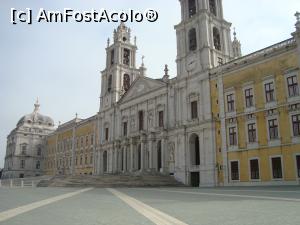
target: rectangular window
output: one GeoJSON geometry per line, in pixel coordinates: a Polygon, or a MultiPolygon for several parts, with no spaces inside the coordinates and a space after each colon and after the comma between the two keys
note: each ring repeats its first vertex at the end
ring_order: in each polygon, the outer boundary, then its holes
{"type": "Polygon", "coordinates": [[[114,64],[115,52],[114,50],[111,50],[111,65],[113,65],[114,64]]]}
{"type": "Polygon", "coordinates": [[[23,169],[25,168],[25,160],[21,160],[20,163],[20,168],[23,169]]]}
{"type": "Polygon", "coordinates": [[[108,141],[109,139],[109,128],[105,128],[105,140],[108,141]]]}
{"type": "Polygon", "coordinates": [[[165,112],[161,111],[159,113],[159,127],[164,127],[164,113],[165,112]]]}
{"type": "Polygon", "coordinates": [[[81,147],[83,147],[83,137],[81,137],[81,147]]]}
{"type": "Polygon", "coordinates": [[[143,111],[139,111],[139,115],[138,113],[139,117],[139,131],[143,130],[144,129],[143,124],[144,126],[144,115],[143,111]]]}
{"type": "Polygon", "coordinates": [[[272,82],[268,83],[266,83],[265,86],[265,92],[266,102],[271,102],[275,101],[274,90],[274,83],[272,82]]]}
{"type": "Polygon", "coordinates": [[[269,136],[270,140],[277,139],[278,139],[278,123],[277,119],[270,119],[272,120],[268,120],[269,130],[269,136]]]}
{"type": "Polygon", "coordinates": [[[250,160],[250,166],[251,178],[252,180],[256,180],[260,179],[259,170],[259,163],[258,159],[252,159],[254,160],[250,160]]]}
{"type": "Polygon", "coordinates": [[[298,178],[300,178],[300,155],[296,156],[297,172],[298,178]]]}
{"type": "Polygon", "coordinates": [[[274,157],[276,158],[272,158],[272,167],[273,179],[281,179],[283,178],[282,171],[281,157],[274,157]]]}
{"type": "Polygon", "coordinates": [[[229,130],[229,142],[230,146],[236,146],[237,144],[237,136],[236,127],[230,127],[229,130]]]}
{"type": "Polygon", "coordinates": [[[250,123],[252,124],[248,124],[248,139],[249,143],[253,143],[256,142],[256,124],[254,123],[250,123]]]}
{"type": "Polygon", "coordinates": [[[88,163],[88,158],[86,154],[85,156],[85,165],[89,164],[88,163]]]}
{"type": "Polygon", "coordinates": [[[253,89],[251,88],[247,89],[245,91],[245,96],[246,108],[249,108],[254,106],[253,95],[253,89]]]}
{"type": "Polygon", "coordinates": [[[295,75],[293,76],[291,76],[287,78],[288,90],[289,97],[291,97],[298,96],[299,94],[299,89],[298,85],[297,76],[295,75]]]}
{"type": "Polygon", "coordinates": [[[24,155],[26,155],[26,151],[27,147],[28,146],[24,145],[22,147],[22,152],[20,152],[24,155]]]}
{"type": "Polygon", "coordinates": [[[234,94],[231,94],[227,95],[227,106],[228,112],[232,112],[235,111],[234,102],[234,94]]]}
{"type": "Polygon", "coordinates": [[[93,155],[91,155],[90,158],[90,164],[93,164],[93,155]]]}
{"type": "Polygon", "coordinates": [[[293,133],[294,136],[300,136],[300,114],[296,115],[293,115],[292,117],[293,133]]]}
{"type": "Polygon", "coordinates": [[[123,124],[123,136],[125,136],[126,138],[127,134],[127,130],[128,124],[129,123],[125,122],[123,124]]]}
{"type": "Polygon", "coordinates": [[[191,118],[193,119],[197,119],[198,117],[198,111],[197,107],[198,109],[197,102],[198,101],[194,101],[192,102],[191,103],[191,118]]]}
{"type": "Polygon", "coordinates": [[[231,164],[231,180],[236,181],[240,180],[239,179],[239,165],[238,161],[232,161],[231,164]]]}

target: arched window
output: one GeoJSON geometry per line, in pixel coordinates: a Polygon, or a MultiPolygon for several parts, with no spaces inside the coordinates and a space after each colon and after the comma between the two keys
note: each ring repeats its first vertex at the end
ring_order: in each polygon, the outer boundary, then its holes
{"type": "Polygon", "coordinates": [[[125,93],[126,92],[129,90],[130,86],[130,76],[128,74],[124,74],[123,81],[123,85],[125,93]]]}
{"type": "Polygon", "coordinates": [[[189,0],[188,4],[189,16],[190,18],[194,15],[196,14],[196,0],[189,0]]]}
{"type": "Polygon", "coordinates": [[[193,28],[189,31],[189,50],[192,51],[193,51],[197,49],[197,39],[196,30],[197,29],[193,28]]]}
{"type": "Polygon", "coordinates": [[[108,92],[110,92],[112,88],[112,75],[109,75],[107,84],[107,88],[108,92]]]}
{"type": "Polygon", "coordinates": [[[215,27],[213,29],[213,40],[215,49],[219,50],[220,52],[221,50],[221,45],[220,34],[219,30],[215,27]]]}
{"type": "Polygon", "coordinates": [[[210,12],[216,16],[217,16],[216,8],[216,4],[215,0],[209,0],[209,6],[210,12]]]}

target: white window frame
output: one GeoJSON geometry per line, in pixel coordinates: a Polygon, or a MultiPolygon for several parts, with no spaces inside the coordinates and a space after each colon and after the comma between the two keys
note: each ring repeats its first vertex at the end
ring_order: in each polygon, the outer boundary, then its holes
{"type": "Polygon", "coordinates": [[[240,177],[241,173],[240,168],[240,160],[230,160],[229,163],[229,173],[230,181],[233,182],[240,182],[240,177]],[[238,172],[239,176],[239,179],[237,180],[232,180],[232,170],[231,163],[234,162],[238,162],[238,170],[239,174],[238,172]]]}
{"type": "Polygon", "coordinates": [[[255,92],[254,85],[252,84],[254,82],[250,82],[252,83],[250,84],[249,83],[244,85],[243,89],[244,103],[244,108],[246,113],[247,113],[255,111],[256,107],[254,106],[256,105],[255,92]],[[249,107],[247,107],[246,102],[246,95],[245,91],[249,89],[252,89],[253,101],[253,106],[249,107]]]}
{"type": "Polygon", "coordinates": [[[300,89],[299,80],[300,82],[298,70],[294,70],[286,72],[285,76],[284,77],[286,86],[285,86],[286,91],[284,92],[286,92],[286,96],[289,103],[292,102],[299,101],[300,99],[300,89]],[[293,77],[291,76],[295,76],[297,77],[298,89],[298,96],[294,96],[290,97],[289,95],[288,84],[288,78],[293,77]]]}
{"type": "Polygon", "coordinates": [[[232,88],[228,90],[225,93],[225,104],[226,110],[225,110],[227,118],[228,117],[235,117],[236,115],[236,94],[234,88],[232,88]],[[227,99],[228,101],[227,97],[232,94],[233,95],[234,105],[234,110],[229,112],[228,109],[228,103],[227,99]]]}
{"type": "Polygon", "coordinates": [[[265,106],[266,109],[273,108],[277,106],[277,99],[276,84],[274,76],[268,76],[263,82],[263,90],[265,106]],[[274,101],[270,102],[267,102],[266,97],[266,92],[265,85],[268,83],[270,83],[273,82],[274,88],[274,101]]]}
{"type": "Polygon", "coordinates": [[[266,119],[266,125],[268,137],[267,135],[268,142],[268,145],[271,147],[275,146],[279,146],[281,143],[280,126],[279,116],[277,115],[271,115],[273,116],[268,116],[266,119]],[[275,119],[277,120],[278,128],[278,138],[276,139],[271,139],[273,140],[270,139],[269,124],[269,120],[272,120],[275,119]]]}
{"type": "Polygon", "coordinates": [[[285,178],[284,168],[283,159],[282,155],[272,155],[274,156],[270,156],[269,159],[270,167],[271,179],[274,181],[283,181],[285,178]],[[275,158],[280,158],[281,160],[282,177],[283,178],[274,178],[273,175],[273,170],[272,159],[275,158]]]}
{"type": "Polygon", "coordinates": [[[293,128],[293,124],[292,117],[296,115],[300,115],[300,111],[296,110],[298,111],[294,111],[289,113],[290,129],[292,141],[294,143],[300,143],[300,136],[294,136],[293,128]]]}
{"type": "Polygon", "coordinates": [[[249,158],[248,163],[249,179],[250,181],[255,182],[260,182],[261,180],[261,171],[260,158],[258,157],[251,157],[253,158],[249,158]],[[253,160],[258,160],[259,174],[259,179],[252,179],[251,176],[251,163],[249,163],[253,160]]]}
{"type": "Polygon", "coordinates": [[[228,150],[230,151],[234,151],[238,150],[239,143],[239,139],[238,124],[236,123],[229,123],[227,126],[227,136],[228,150]],[[230,136],[229,129],[231,128],[236,128],[236,137],[237,141],[236,145],[230,145],[230,136]]]}
{"type": "Polygon", "coordinates": [[[256,119],[253,119],[246,121],[245,126],[246,137],[247,141],[246,139],[247,147],[249,149],[254,149],[259,147],[258,136],[259,138],[258,133],[258,127],[257,120],[256,119]],[[256,127],[256,142],[254,142],[250,143],[249,140],[248,126],[249,124],[253,124],[254,123],[256,127]]]}

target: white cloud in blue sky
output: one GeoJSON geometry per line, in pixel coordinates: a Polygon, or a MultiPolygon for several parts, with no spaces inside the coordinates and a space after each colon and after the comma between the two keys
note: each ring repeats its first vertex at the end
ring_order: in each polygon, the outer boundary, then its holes
{"type": "MultiPolygon", "coordinates": [[[[146,56],[145,61],[148,71],[148,76],[158,78],[163,76],[164,64],[169,64],[171,75],[176,76],[176,35],[173,27],[180,21],[180,6],[178,0],[116,0],[110,1],[88,0],[42,0],[38,1],[32,0],[23,1],[15,0],[2,0],[0,4],[0,101],[1,108],[0,115],[0,169],[3,165],[6,145],[6,137],[23,115],[32,112],[35,99],[39,97],[41,104],[41,113],[51,116],[55,120],[56,124],[60,121],[65,122],[73,118],[77,112],[82,119],[93,115],[99,110],[100,80],[100,72],[105,66],[105,50],[107,38],[112,36],[113,29],[119,24],[107,23],[78,24],[74,23],[62,24],[34,24],[30,26],[24,24],[14,25],[10,24],[10,8],[20,9],[31,8],[35,10],[42,8],[49,10],[63,10],[63,8],[70,8],[81,11],[86,10],[104,8],[115,10],[127,9],[144,10],[148,8],[159,10],[159,20],[155,23],[126,24],[132,28],[133,35],[137,35],[138,51],[138,64],[140,64],[142,55],[146,56]]],[[[300,10],[299,0],[289,0],[285,1],[277,0],[223,0],[225,20],[232,22],[242,43],[243,53],[246,54],[291,37],[290,33],[294,31],[295,18],[294,13],[300,10]]]]}

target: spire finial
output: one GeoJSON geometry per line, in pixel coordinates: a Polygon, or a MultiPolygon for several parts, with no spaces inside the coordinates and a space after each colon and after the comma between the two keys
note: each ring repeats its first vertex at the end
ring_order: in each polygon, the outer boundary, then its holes
{"type": "Polygon", "coordinates": [[[34,108],[35,106],[34,112],[38,112],[39,111],[40,103],[39,105],[39,100],[38,97],[34,105],[34,108]]]}
{"type": "Polygon", "coordinates": [[[107,47],[111,46],[110,45],[110,38],[108,38],[107,43],[107,47]]]}
{"type": "Polygon", "coordinates": [[[300,30],[300,13],[298,11],[295,13],[296,21],[297,21],[295,25],[296,27],[297,32],[299,32],[300,30]]]}
{"type": "Polygon", "coordinates": [[[165,64],[165,70],[164,68],[165,74],[165,76],[169,76],[168,72],[169,72],[168,66],[169,65],[165,64]]]}
{"type": "Polygon", "coordinates": [[[144,67],[144,62],[145,56],[143,54],[142,59],[142,67],[144,67]]]}
{"type": "Polygon", "coordinates": [[[295,14],[295,16],[298,24],[299,21],[300,23],[300,13],[297,11],[295,14]]]}
{"type": "Polygon", "coordinates": [[[233,33],[235,41],[237,39],[236,34],[237,36],[236,29],[234,26],[234,33],[233,33]]]}
{"type": "Polygon", "coordinates": [[[75,118],[76,120],[78,117],[78,113],[76,111],[75,118]]]}

